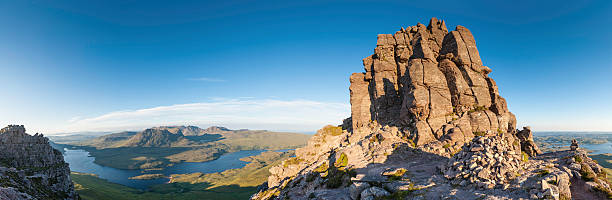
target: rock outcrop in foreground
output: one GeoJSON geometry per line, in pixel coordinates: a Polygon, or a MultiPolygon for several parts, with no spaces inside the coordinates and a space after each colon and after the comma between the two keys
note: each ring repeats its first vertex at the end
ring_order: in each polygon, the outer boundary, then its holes
{"type": "Polygon", "coordinates": [[[61,152],[52,148],[49,143],[48,138],[38,133],[33,136],[26,134],[24,126],[10,125],[0,130],[0,199],[79,199],[78,195],[75,191],[70,176],[70,170],[67,163],[65,163],[61,152]]]}
{"type": "Polygon", "coordinates": [[[506,100],[500,96],[496,82],[487,75],[493,70],[483,65],[472,33],[464,26],[457,26],[455,30],[448,31],[443,21],[433,18],[427,26],[420,24],[400,30],[394,34],[379,34],[374,54],[363,59],[365,72],[351,75],[350,95],[352,115],[339,126],[327,126],[317,132],[310,140],[307,146],[296,150],[296,157],[286,160],[283,164],[270,169],[271,174],[267,183],[252,199],[526,199],[546,198],[551,199],[603,199],[612,193],[600,166],[589,158],[583,150],[564,151],[542,154],[533,141],[532,133],[529,126],[517,131],[515,117],[507,108],[506,100]]]}

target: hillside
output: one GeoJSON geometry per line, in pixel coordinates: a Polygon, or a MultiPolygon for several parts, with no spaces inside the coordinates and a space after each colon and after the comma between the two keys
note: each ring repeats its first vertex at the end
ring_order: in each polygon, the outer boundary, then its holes
{"type": "Polygon", "coordinates": [[[224,138],[218,142],[227,145],[233,149],[240,150],[267,149],[275,150],[282,149],[294,149],[305,145],[307,141],[312,135],[294,133],[278,132],[272,132],[261,130],[237,130],[220,133],[224,138]]]}
{"type": "Polygon", "coordinates": [[[612,198],[612,191],[603,169],[582,148],[544,153],[536,146],[530,126],[517,129],[515,115],[509,111],[506,101],[500,94],[496,82],[487,75],[493,71],[490,67],[484,66],[471,31],[461,25],[449,32],[444,21],[432,18],[427,26],[420,24],[401,29],[393,34],[380,34],[373,54],[363,59],[364,72],[351,74],[350,85],[351,116],[340,126],[327,126],[318,131],[308,142],[306,147],[296,149],[296,156],[270,169],[271,175],[268,181],[252,199],[472,199],[600,199],[612,198]]]}
{"type": "Polygon", "coordinates": [[[111,134],[108,132],[78,132],[76,133],[57,133],[54,135],[47,136],[48,138],[56,143],[61,144],[73,143],[88,140],[90,140],[101,136],[111,134]]]}
{"type": "Polygon", "coordinates": [[[270,174],[269,171],[270,167],[280,164],[283,161],[295,155],[294,151],[280,152],[268,151],[260,154],[260,155],[243,158],[241,160],[250,163],[239,169],[232,169],[217,173],[205,174],[200,173],[186,174],[173,174],[171,182],[176,183],[209,183],[211,184],[210,188],[225,186],[236,185],[242,187],[254,187],[260,185],[265,182],[270,174]]]}
{"type": "Polygon", "coordinates": [[[97,137],[87,140],[74,142],[68,144],[71,144],[79,146],[90,146],[98,148],[103,148],[116,147],[120,146],[121,143],[126,141],[127,140],[131,137],[137,134],[137,132],[129,132],[128,131],[124,132],[114,133],[97,137]]]}

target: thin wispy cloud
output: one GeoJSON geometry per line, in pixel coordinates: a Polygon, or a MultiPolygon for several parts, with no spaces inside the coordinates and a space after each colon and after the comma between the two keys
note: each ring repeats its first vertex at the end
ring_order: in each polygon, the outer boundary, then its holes
{"type": "Polygon", "coordinates": [[[191,78],[187,80],[195,81],[212,82],[226,82],[226,80],[222,79],[214,78],[204,77],[201,77],[197,78],[191,78]]]}
{"type": "Polygon", "coordinates": [[[209,102],[205,102],[154,107],[145,109],[117,111],[90,118],[74,118],[63,128],[57,132],[98,131],[138,130],[154,126],[167,125],[197,125],[201,126],[220,125],[232,128],[242,128],[309,132],[313,132],[327,124],[340,124],[342,120],[350,115],[350,108],[349,104],[312,101],[308,100],[278,100],[264,99],[240,99],[219,99],[209,102]]]}

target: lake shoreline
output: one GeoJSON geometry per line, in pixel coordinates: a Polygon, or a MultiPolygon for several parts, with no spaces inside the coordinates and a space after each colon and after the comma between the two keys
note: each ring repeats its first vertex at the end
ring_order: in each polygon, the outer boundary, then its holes
{"type": "Polygon", "coordinates": [[[228,153],[222,155],[218,158],[214,160],[203,162],[183,162],[161,169],[154,170],[156,174],[160,174],[166,176],[154,179],[130,179],[130,177],[138,177],[146,174],[147,170],[139,169],[119,169],[101,165],[94,162],[95,158],[91,156],[89,152],[83,149],[71,149],[65,148],[64,158],[70,165],[71,171],[81,173],[95,174],[100,178],[110,182],[120,184],[132,188],[146,191],[151,186],[161,184],[167,184],[171,174],[186,174],[198,172],[205,173],[212,173],[221,172],[230,169],[237,169],[245,166],[248,163],[239,159],[257,155],[268,150],[246,150],[228,153]]]}

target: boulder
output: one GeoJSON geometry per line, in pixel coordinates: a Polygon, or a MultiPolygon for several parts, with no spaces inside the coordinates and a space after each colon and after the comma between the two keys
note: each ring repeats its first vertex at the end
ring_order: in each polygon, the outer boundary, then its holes
{"type": "Polygon", "coordinates": [[[390,193],[382,188],[378,187],[371,187],[362,191],[360,199],[363,200],[370,200],[379,199],[380,197],[389,196],[390,194],[390,193]]]}
{"type": "Polygon", "coordinates": [[[531,157],[535,157],[537,155],[542,153],[539,149],[537,145],[535,143],[533,139],[533,135],[531,130],[529,126],[525,127],[523,127],[523,130],[519,131],[517,129],[517,133],[516,135],[520,141],[521,149],[524,152],[531,157]]]}

